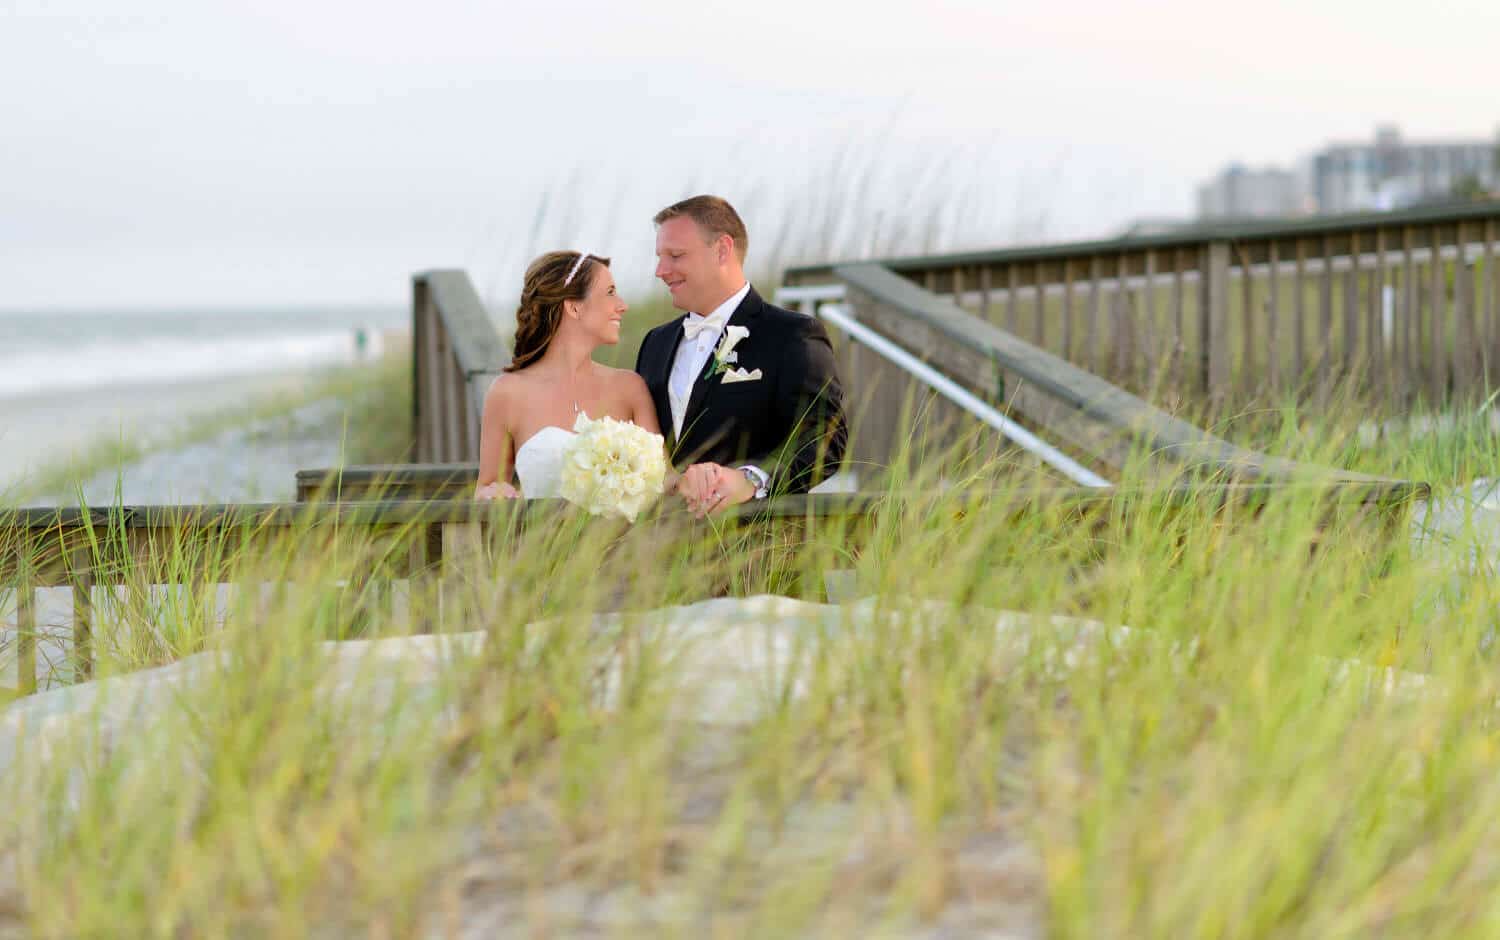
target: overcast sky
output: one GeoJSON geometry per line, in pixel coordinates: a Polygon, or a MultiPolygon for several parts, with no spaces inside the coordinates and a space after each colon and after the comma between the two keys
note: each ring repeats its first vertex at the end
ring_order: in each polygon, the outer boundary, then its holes
{"type": "Polygon", "coordinates": [[[1288,163],[1332,138],[1369,138],[1376,122],[1393,121],[1409,136],[1492,137],[1500,125],[1500,3],[1484,0],[1416,5],[1347,0],[1221,4],[1198,0],[1033,2],[745,0],[683,4],[614,2],[318,2],[314,0],[0,0],[0,309],[405,302],[410,272],[427,267],[467,267],[488,298],[508,299],[529,256],[550,247],[580,247],[614,255],[621,283],[646,296],[655,208],[696,191],[720,192],[739,205],[763,261],[773,244],[840,254],[916,243],[949,249],[1108,234],[1136,217],[1190,214],[1194,185],[1229,162],[1288,163]]]}

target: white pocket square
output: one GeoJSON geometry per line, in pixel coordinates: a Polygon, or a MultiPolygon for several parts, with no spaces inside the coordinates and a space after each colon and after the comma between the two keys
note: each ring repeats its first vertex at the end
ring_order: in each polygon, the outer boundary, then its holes
{"type": "Polygon", "coordinates": [[[724,372],[721,380],[722,384],[726,384],[750,381],[756,381],[762,378],[762,371],[758,368],[748,372],[742,369],[734,368],[724,372]]]}

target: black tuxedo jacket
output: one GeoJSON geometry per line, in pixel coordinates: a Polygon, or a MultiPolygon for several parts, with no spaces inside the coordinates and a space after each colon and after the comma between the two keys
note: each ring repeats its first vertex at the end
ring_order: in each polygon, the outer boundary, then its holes
{"type": "Polygon", "coordinates": [[[635,370],[645,379],[676,467],[707,461],[729,466],[752,464],[769,473],[771,494],[805,492],[836,470],[844,455],[847,433],[840,386],[828,333],[817,319],[767,304],[752,288],[726,322],[750,330],[734,349],[738,359],[732,367],[762,373],[761,380],[723,383],[723,372],[710,376],[715,361],[712,354],[693,386],[680,439],[675,439],[667,385],[675,355],[683,336],[682,323],[686,315],[652,329],[642,341],[635,370]]]}

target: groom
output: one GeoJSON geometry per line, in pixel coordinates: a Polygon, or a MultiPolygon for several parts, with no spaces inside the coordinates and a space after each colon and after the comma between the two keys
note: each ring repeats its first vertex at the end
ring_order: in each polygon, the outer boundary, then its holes
{"type": "Polygon", "coordinates": [[[698,516],[771,494],[802,493],[826,478],[842,460],[847,434],[841,391],[828,334],[817,319],[767,304],[749,284],[743,272],[747,243],[746,228],[731,204],[721,198],[702,194],[677,203],[656,214],[656,276],[666,284],[681,317],[652,329],[642,341],[635,369],[647,384],[676,466],[687,465],[677,489],[698,516]]]}

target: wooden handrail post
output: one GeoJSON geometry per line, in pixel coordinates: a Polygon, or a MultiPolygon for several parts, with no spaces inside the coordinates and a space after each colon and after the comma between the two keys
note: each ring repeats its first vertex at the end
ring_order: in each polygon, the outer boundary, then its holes
{"type": "Polygon", "coordinates": [[[1227,394],[1229,356],[1228,289],[1230,262],[1230,244],[1226,241],[1212,241],[1201,248],[1199,266],[1199,388],[1215,403],[1221,403],[1227,394]]]}
{"type": "Polygon", "coordinates": [[[422,278],[413,278],[412,285],[412,380],[413,384],[412,405],[412,426],[411,439],[415,461],[421,463],[433,462],[435,458],[427,426],[430,422],[424,420],[423,399],[422,389],[425,376],[426,336],[425,321],[428,314],[428,291],[426,283],[422,278]]]}
{"type": "Polygon", "coordinates": [[[91,547],[86,543],[74,548],[70,558],[73,612],[73,681],[85,681],[93,676],[93,620],[92,589],[95,581],[91,547]]]}
{"type": "Polygon", "coordinates": [[[17,672],[18,691],[22,696],[36,692],[36,652],[37,623],[35,600],[36,580],[32,557],[33,545],[28,537],[19,548],[17,555],[16,600],[17,672]]]}
{"type": "Polygon", "coordinates": [[[443,616],[442,605],[443,526],[441,522],[417,522],[409,544],[408,557],[410,595],[409,610],[414,618],[411,626],[414,633],[434,633],[434,619],[432,615],[435,609],[437,623],[441,624],[443,616]],[[415,619],[416,612],[421,604],[428,604],[427,616],[419,620],[415,619]]]}

